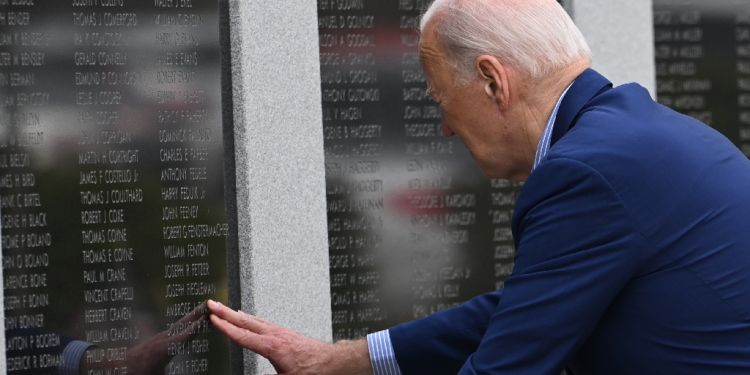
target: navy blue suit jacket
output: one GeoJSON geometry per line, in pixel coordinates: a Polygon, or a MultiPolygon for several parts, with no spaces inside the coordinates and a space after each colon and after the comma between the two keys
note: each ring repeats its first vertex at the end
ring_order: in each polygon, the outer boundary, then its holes
{"type": "Polygon", "coordinates": [[[655,103],[644,88],[631,83],[610,90],[611,83],[590,69],[577,78],[560,106],[548,159],[531,173],[517,201],[512,225],[517,251],[514,270],[503,290],[479,296],[461,306],[390,329],[395,355],[404,374],[513,374],[558,375],[566,366],[577,375],[750,374],[750,162],[731,142],[708,126],[655,103]]]}

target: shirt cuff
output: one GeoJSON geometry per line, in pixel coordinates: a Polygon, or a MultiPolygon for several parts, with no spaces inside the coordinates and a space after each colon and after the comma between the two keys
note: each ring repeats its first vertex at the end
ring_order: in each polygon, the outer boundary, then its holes
{"type": "Polygon", "coordinates": [[[70,342],[64,349],[62,354],[63,362],[58,368],[59,375],[78,375],[79,371],[80,361],[86,349],[95,345],[82,341],[76,340],[70,342]]]}
{"type": "Polygon", "coordinates": [[[371,362],[373,369],[374,375],[402,375],[401,371],[397,363],[390,336],[388,329],[370,334],[367,336],[368,348],[370,354],[371,362]]]}

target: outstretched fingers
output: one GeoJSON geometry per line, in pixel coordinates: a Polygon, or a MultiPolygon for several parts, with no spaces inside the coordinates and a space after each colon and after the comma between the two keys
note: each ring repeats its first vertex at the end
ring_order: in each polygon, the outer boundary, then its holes
{"type": "Polygon", "coordinates": [[[270,324],[266,321],[240,311],[235,311],[218,302],[209,300],[208,305],[213,315],[215,315],[238,327],[243,328],[258,334],[265,334],[267,331],[270,324]]]}
{"type": "Polygon", "coordinates": [[[212,313],[210,318],[213,325],[229,338],[244,347],[264,356],[267,356],[271,349],[270,339],[262,335],[267,332],[268,323],[255,317],[241,312],[237,312],[219,303],[209,300],[208,305],[212,313]]]}
{"type": "Polygon", "coordinates": [[[243,347],[251,350],[268,359],[279,374],[288,375],[328,374],[333,367],[331,361],[335,359],[335,349],[332,344],[328,344],[307,337],[290,329],[282,327],[250,315],[230,309],[214,301],[209,301],[208,306],[212,313],[211,320],[214,326],[228,337],[243,347]]]}
{"type": "Polygon", "coordinates": [[[229,338],[245,348],[264,356],[268,356],[270,349],[267,338],[243,328],[237,326],[213,314],[210,319],[215,327],[229,338]]]}

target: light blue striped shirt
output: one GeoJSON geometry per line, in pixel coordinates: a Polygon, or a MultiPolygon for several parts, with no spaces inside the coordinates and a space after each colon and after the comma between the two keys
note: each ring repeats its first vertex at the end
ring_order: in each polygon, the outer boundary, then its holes
{"type": "Polygon", "coordinates": [[[85,351],[90,347],[95,345],[93,344],[77,340],[69,343],[64,349],[62,355],[63,359],[63,363],[58,367],[58,375],[79,375],[79,369],[80,361],[85,351]]]}
{"type": "MultiPolygon", "coordinates": [[[[375,375],[402,375],[396,359],[388,329],[367,335],[368,346],[373,370],[375,375]]],[[[546,125],[538,145],[532,170],[546,160],[549,149],[554,126],[559,108],[563,99],[572,85],[572,82],[565,90],[557,102],[555,107],[546,125]]]]}
{"type": "Polygon", "coordinates": [[[401,375],[401,372],[396,360],[389,332],[388,329],[370,334],[367,337],[369,351],[374,373],[376,375],[401,375]]]}
{"type": "Polygon", "coordinates": [[[558,100],[550,117],[548,120],[541,138],[540,139],[536,153],[532,171],[541,163],[546,160],[548,151],[549,151],[551,138],[553,132],[554,126],[559,109],[563,99],[572,85],[572,82],[564,91],[558,100]]]}

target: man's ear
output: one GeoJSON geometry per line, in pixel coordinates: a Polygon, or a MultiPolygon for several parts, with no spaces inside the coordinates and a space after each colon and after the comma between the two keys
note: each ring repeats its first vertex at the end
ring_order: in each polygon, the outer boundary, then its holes
{"type": "Polygon", "coordinates": [[[507,110],[509,105],[509,84],[507,71],[503,65],[495,57],[488,55],[482,55],[477,58],[476,66],[485,90],[486,94],[498,104],[502,110],[507,110]]]}

